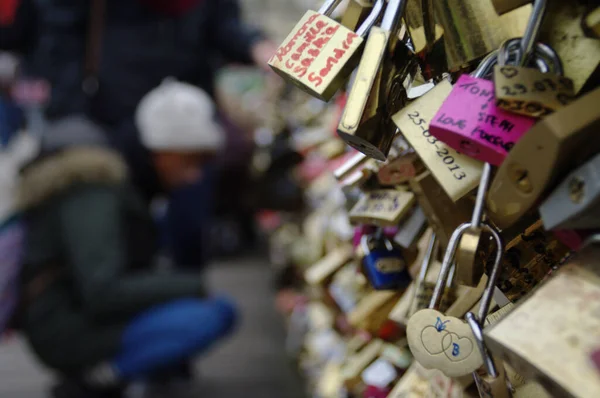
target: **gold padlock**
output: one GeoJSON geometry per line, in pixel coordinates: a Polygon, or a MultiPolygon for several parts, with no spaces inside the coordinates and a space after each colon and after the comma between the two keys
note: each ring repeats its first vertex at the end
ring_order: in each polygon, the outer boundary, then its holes
{"type": "Polygon", "coordinates": [[[365,193],[361,199],[353,208],[349,214],[350,222],[354,224],[367,224],[385,227],[386,226],[396,226],[404,216],[406,216],[415,202],[415,195],[411,192],[400,190],[386,189],[388,190],[378,190],[365,193]]]}
{"type": "Polygon", "coordinates": [[[440,243],[441,250],[445,249],[454,230],[461,224],[468,221],[471,216],[472,206],[468,199],[464,199],[454,202],[446,193],[430,172],[426,171],[410,181],[410,186],[417,199],[417,201],[425,214],[440,243]]]}
{"type": "Polygon", "coordinates": [[[443,80],[427,93],[411,103],[392,117],[394,122],[404,137],[411,145],[419,155],[426,166],[447,194],[453,201],[457,201],[473,190],[478,184],[482,174],[483,164],[476,160],[456,151],[434,137],[429,133],[429,124],[452,90],[452,86],[449,81],[443,80]]]}
{"type": "Polygon", "coordinates": [[[269,66],[278,74],[309,94],[327,102],[345,82],[360,60],[360,51],[365,37],[369,30],[377,20],[384,7],[384,0],[377,0],[369,16],[356,32],[350,30],[328,17],[339,4],[341,0],[327,0],[318,12],[309,10],[279,48],[269,62],[269,66]]]}
{"type": "Polygon", "coordinates": [[[597,347],[600,340],[600,319],[597,315],[600,311],[600,271],[598,265],[600,258],[600,238],[596,234],[573,259],[530,295],[499,323],[484,330],[485,340],[494,354],[508,363],[523,376],[540,382],[553,396],[590,397],[600,396],[600,377],[588,355],[597,347]]]}
{"type": "MultiPolygon", "coordinates": [[[[589,80],[593,80],[597,83],[600,66],[600,41],[586,36],[584,30],[587,15],[597,15],[597,9],[595,13],[587,14],[587,7],[583,2],[573,1],[548,1],[546,15],[541,26],[539,41],[550,45],[557,53],[562,61],[564,69],[564,75],[573,80],[575,93],[579,93],[589,80]]],[[[502,14],[527,3],[531,4],[532,0],[492,0],[498,13],[502,14]]]]}
{"type": "Polygon", "coordinates": [[[349,145],[370,157],[382,161],[386,160],[396,134],[396,128],[391,121],[391,116],[406,104],[407,98],[404,83],[407,77],[417,66],[416,59],[403,41],[399,40],[397,33],[401,16],[403,15],[407,0],[391,0],[388,4],[381,26],[372,28],[369,35],[345,108],[338,126],[338,134],[349,145]]]}
{"type": "Polygon", "coordinates": [[[569,172],[587,160],[600,150],[600,138],[597,133],[600,126],[600,115],[597,111],[597,106],[600,101],[600,89],[597,89],[540,121],[526,134],[514,146],[499,169],[491,185],[487,200],[488,215],[499,228],[506,228],[512,225],[529,210],[541,198],[544,193],[569,172]]]}
{"type": "Polygon", "coordinates": [[[542,222],[539,220],[525,228],[520,226],[503,231],[504,238],[507,242],[503,259],[504,267],[498,279],[497,286],[507,299],[516,303],[542,281],[551,270],[558,267],[571,250],[563,244],[551,233],[544,230],[542,222]]]}
{"type": "Polygon", "coordinates": [[[370,13],[374,5],[374,2],[370,0],[349,0],[345,11],[342,16],[341,20],[341,24],[345,27],[353,31],[356,31],[364,20],[370,13]]]}
{"type": "Polygon", "coordinates": [[[502,42],[510,38],[522,36],[529,17],[529,9],[519,9],[506,15],[499,17],[496,13],[490,1],[472,0],[450,0],[446,1],[434,1],[435,16],[444,30],[444,40],[449,71],[456,71],[466,66],[498,48],[502,42]]]}
{"type": "Polygon", "coordinates": [[[600,39],[600,6],[596,6],[596,7],[588,11],[584,16],[582,23],[584,31],[587,36],[591,38],[600,39]]]}

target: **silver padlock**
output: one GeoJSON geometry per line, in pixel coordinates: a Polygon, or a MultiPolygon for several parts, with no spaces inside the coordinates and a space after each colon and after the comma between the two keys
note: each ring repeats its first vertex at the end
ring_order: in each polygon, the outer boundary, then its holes
{"type": "Polygon", "coordinates": [[[547,229],[587,229],[600,228],[600,153],[571,173],[549,196],[540,207],[539,211],[544,225],[547,229]]]}

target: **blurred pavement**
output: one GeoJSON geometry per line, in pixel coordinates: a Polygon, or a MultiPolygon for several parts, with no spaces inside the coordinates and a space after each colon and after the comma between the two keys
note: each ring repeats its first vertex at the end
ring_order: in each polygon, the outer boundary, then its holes
{"type": "MultiPolygon", "coordinates": [[[[284,349],[284,332],[280,316],[275,313],[271,285],[271,273],[265,260],[248,259],[221,261],[215,264],[208,273],[208,285],[214,290],[231,295],[239,304],[243,317],[242,322],[236,335],[211,351],[209,355],[198,361],[199,375],[198,393],[189,394],[189,397],[212,398],[303,398],[302,385],[295,372],[293,363],[287,359],[284,349]]],[[[0,398],[46,398],[45,391],[52,378],[31,359],[25,346],[18,337],[8,342],[0,345],[0,398]]]]}

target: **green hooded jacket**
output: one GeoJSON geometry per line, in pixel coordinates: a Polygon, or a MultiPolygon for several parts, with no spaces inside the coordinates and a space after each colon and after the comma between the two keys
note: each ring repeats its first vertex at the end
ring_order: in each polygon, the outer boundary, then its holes
{"type": "Polygon", "coordinates": [[[109,360],[118,353],[122,334],[129,321],[141,312],[159,304],[180,298],[203,295],[203,285],[198,275],[160,274],[151,272],[156,246],[154,227],[147,208],[127,181],[126,166],[118,155],[106,148],[81,148],[62,150],[38,160],[24,170],[18,200],[24,213],[27,225],[27,243],[22,276],[24,292],[35,291],[35,295],[27,302],[22,314],[22,326],[33,350],[46,365],[65,373],[78,373],[103,361],[109,360]],[[52,269],[59,270],[51,277],[47,276],[52,269]]]}

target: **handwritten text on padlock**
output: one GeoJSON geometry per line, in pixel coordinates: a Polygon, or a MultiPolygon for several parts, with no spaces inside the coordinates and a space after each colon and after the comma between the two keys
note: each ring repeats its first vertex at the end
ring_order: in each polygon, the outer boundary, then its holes
{"type": "Polygon", "coordinates": [[[466,75],[462,75],[454,86],[452,91],[430,124],[430,130],[433,135],[458,151],[479,160],[496,165],[500,165],[510,150],[523,134],[527,132],[535,123],[534,119],[504,111],[495,105],[494,83],[490,81],[476,78],[466,75]]]}

